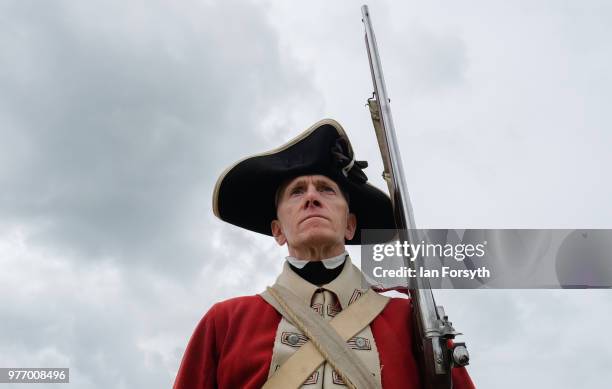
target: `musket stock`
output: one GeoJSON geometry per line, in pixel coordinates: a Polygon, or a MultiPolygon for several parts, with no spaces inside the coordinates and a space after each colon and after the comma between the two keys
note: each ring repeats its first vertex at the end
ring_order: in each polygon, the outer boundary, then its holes
{"type": "MultiPolygon", "coordinates": [[[[365,38],[374,89],[373,98],[367,99],[384,166],[383,176],[387,183],[393,204],[395,221],[400,241],[417,242],[416,229],[412,208],[407,188],[390,108],[390,101],[388,97],[376,41],[367,5],[361,7],[365,33],[365,38]]],[[[468,364],[469,358],[464,343],[458,344],[454,348],[449,346],[449,340],[458,335],[447,318],[442,307],[437,306],[427,278],[415,277],[416,288],[410,290],[414,308],[414,324],[417,347],[417,357],[420,363],[424,387],[428,389],[452,388],[451,370],[454,365],[463,366],[468,364]]],[[[404,258],[405,265],[413,267],[420,262],[404,258]]]]}

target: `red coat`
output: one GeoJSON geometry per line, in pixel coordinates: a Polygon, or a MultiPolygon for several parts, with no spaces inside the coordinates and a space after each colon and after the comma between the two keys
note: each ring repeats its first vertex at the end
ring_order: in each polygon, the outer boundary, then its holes
{"type": "MultiPolygon", "coordinates": [[[[259,295],[231,299],[215,304],[202,319],[194,331],[186,350],[173,389],[212,389],[261,388],[268,377],[276,331],[282,316],[259,295]]],[[[371,329],[379,352],[383,389],[392,389],[421,388],[417,365],[412,351],[413,347],[412,311],[409,299],[392,298],[385,308],[371,324],[371,329]]],[[[452,376],[455,389],[470,389],[475,388],[465,368],[454,368],[452,376]]]]}

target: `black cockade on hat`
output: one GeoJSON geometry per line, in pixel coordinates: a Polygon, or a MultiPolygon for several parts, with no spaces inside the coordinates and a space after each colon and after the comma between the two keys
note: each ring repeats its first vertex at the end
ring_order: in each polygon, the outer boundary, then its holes
{"type": "Polygon", "coordinates": [[[367,161],[356,161],[354,154],[349,147],[348,138],[344,137],[340,137],[336,141],[331,150],[332,154],[336,161],[336,165],[347,179],[359,184],[363,184],[367,182],[367,177],[363,170],[368,167],[367,161]]]}

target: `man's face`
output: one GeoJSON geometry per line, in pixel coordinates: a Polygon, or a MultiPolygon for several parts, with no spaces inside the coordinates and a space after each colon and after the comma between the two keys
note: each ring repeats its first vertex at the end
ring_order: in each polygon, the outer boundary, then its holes
{"type": "Polygon", "coordinates": [[[273,221],[271,226],[273,235],[279,244],[287,243],[290,249],[325,248],[336,246],[344,247],[345,239],[352,239],[356,226],[356,216],[348,213],[348,205],[338,185],[328,177],[320,175],[312,175],[310,176],[300,176],[289,181],[281,190],[278,196],[277,213],[277,220],[273,221]]]}

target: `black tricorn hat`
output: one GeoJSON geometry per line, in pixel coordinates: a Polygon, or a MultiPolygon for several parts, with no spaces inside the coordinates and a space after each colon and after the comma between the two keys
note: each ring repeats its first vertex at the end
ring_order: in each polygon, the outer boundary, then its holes
{"type": "Polygon", "coordinates": [[[213,210],[215,215],[224,221],[246,229],[264,234],[271,235],[271,223],[276,217],[275,195],[279,186],[288,179],[303,175],[324,175],[332,179],[348,194],[350,211],[356,215],[357,225],[355,236],[346,244],[362,244],[361,229],[395,229],[391,200],[384,192],[367,183],[367,177],[361,170],[367,166],[367,162],[355,160],[351,144],[344,130],[339,123],[331,119],[325,119],[316,123],[298,136],[285,144],[273,150],[242,159],[224,171],[217,180],[213,195],[213,210]]]}

